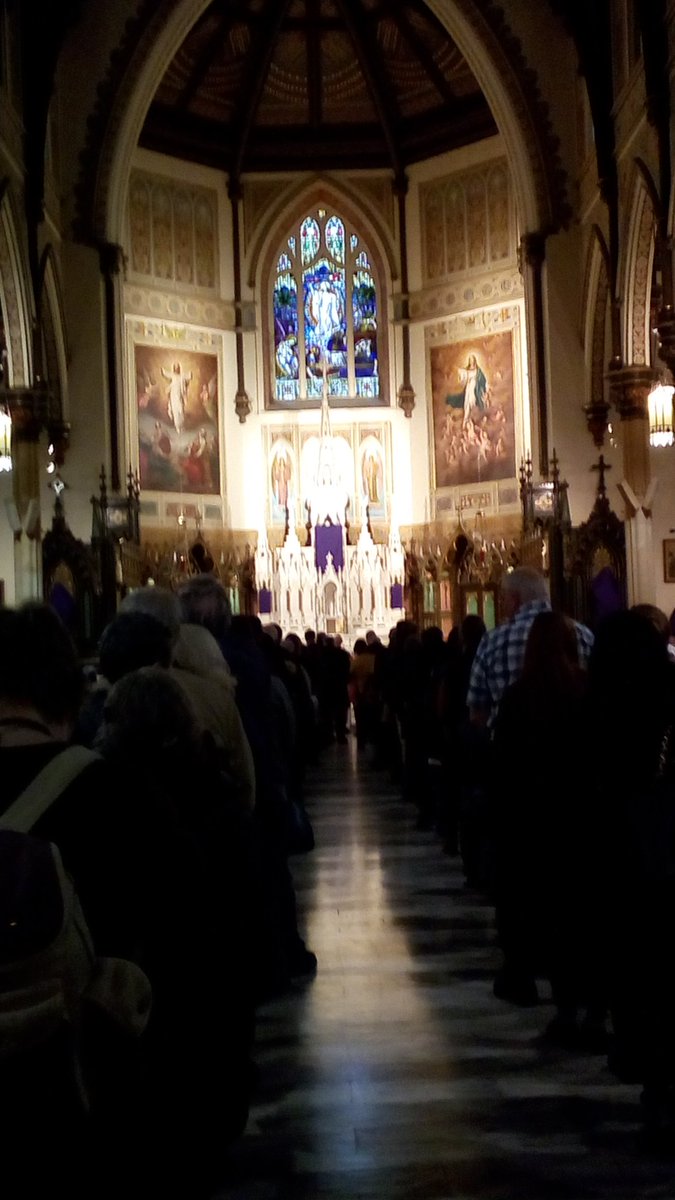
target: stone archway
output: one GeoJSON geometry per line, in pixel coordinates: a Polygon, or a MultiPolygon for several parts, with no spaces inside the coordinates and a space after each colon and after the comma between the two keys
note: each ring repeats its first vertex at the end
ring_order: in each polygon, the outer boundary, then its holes
{"type": "MultiPolygon", "coordinates": [[[[469,64],[488,101],[504,141],[513,178],[522,231],[547,234],[564,226],[570,215],[557,142],[537,85],[536,74],[526,60],[521,46],[494,0],[428,0],[429,6],[448,31],[469,64]]],[[[121,244],[127,187],[132,159],[148,109],[165,68],[210,0],[146,0],[135,19],[128,23],[123,41],[114,51],[108,76],[100,88],[97,109],[92,115],[78,188],[79,228],[83,239],[121,244]]]]}

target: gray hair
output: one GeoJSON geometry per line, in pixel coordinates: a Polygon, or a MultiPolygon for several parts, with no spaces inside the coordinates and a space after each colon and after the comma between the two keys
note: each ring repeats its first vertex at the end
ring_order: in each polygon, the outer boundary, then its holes
{"type": "Polygon", "coordinates": [[[223,585],[213,574],[201,573],[190,578],[179,586],[178,595],[182,619],[188,623],[203,625],[218,637],[225,633],[230,626],[232,613],[229,599],[223,585]]]}
{"type": "Polygon", "coordinates": [[[549,589],[547,580],[537,569],[527,566],[522,566],[505,575],[502,580],[502,589],[505,593],[517,597],[521,606],[536,601],[549,601],[549,589]]]}
{"type": "Polygon", "coordinates": [[[131,591],[125,596],[120,605],[119,612],[141,612],[153,617],[167,629],[173,642],[177,638],[181,621],[181,608],[178,598],[175,593],[166,588],[151,586],[146,586],[131,591]]]}

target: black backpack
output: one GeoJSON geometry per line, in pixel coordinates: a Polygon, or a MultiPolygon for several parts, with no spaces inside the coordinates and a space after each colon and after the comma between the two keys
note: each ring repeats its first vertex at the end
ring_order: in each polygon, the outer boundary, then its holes
{"type": "Polygon", "coordinates": [[[77,1060],[79,1036],[86,1005],[94,1005],[131,1036],[142,1033],[150,1012],[150,984],[138,965],[125,960],[98,957],[72,881],[65,871],[58,847],[29,833],[35,823],[84,768],[99,757],[95,752],[73,745],[54,757],[0,818],[0,1068],[45,1046],[67,1031],[75,1057],[73,1063],[85,1109],[89,1104],[84,1074],[77,1060]]]}

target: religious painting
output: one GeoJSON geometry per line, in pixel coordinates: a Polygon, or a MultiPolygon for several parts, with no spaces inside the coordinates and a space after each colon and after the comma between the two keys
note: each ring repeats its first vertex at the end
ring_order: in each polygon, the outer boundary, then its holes
{"type": "Polygon", "coordinates": [[[362,436],[358,452],[358,483],[360,491],[361,509],[364,520],[367,514],[371,522],[386,519],[386,485],[384,445],[375,432],[365,432],[362,436]]]}
{"type": "Polygon", "coordinates": [[[268,459],[268,485],[270,516],[272,525],[286,525],[287,512],[292,525],[297,519],[297,474],[295,453],[289,433],[284,432],[272,433],[268,459]]]}
{"type": "Polygon", "coordinates": [[[358,232],[336,212],[322,207],[309,212],[283,238],[272,274],[270,298],[273,329],[272,375],[268,407],[307,407],[320,405],[325,385],[331,400],[347,406],[384,403],[379,363],[383,348],[381,343],[378,265],[358,232]]]}
{"type": "Polygon", "coordinates": [[[433,444],[436,488],[506,479],[515,476],[515,442],[513,380],[514,376],[512,332],[508,330],[476,337],[466,341],[430,347],[430,371],[433,411],[433,444]]]}
{"type": "Polygon", "coordinates": [[[663,544],[664,576],[664,582],[671,583],[675,583],[675,539],[664,539],[663,544]]]}
{"type": "Polygon", "coordinates": [[[139,470],[141,489],[149,491],[211,495],[220,495],[220,456],[218,426],[218,360],[216,355],[186,349],[175,344],[167,347],[136,344],[134,351],[139,447],[139,470]]]}

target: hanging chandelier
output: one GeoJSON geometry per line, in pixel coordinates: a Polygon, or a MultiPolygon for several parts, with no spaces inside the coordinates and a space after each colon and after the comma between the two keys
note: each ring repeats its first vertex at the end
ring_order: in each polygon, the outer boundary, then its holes
{"type": "Polygon", "coordinates": [[[674,441],[673,420],[673,395],[675,387],[660,383],[653,388],[648,397],[649,441],[652,447],[663,447],[672,446],[674,441]]]}

